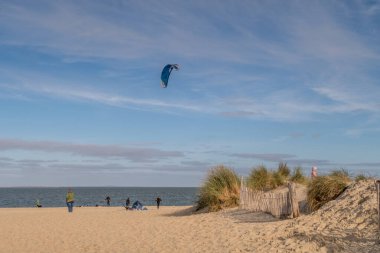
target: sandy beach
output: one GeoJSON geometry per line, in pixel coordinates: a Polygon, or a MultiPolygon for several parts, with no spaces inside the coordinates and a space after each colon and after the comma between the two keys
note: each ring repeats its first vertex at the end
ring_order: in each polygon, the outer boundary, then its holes
{"type": "Polygon", "coordinates": [[[376,201],[374,186],[371,182],[362,182],[352,186],[336,200],[329,203],[317,212],[291,220],[278,220],[267,214],[254,213],[236,208],[214,213],[193,213],[193,208],[188,206],[174,207],[162,206],[159,211],[153,206],[146,211],[127,211],[122,207],[75,207],[73,213],[68,213],[66,208],[8,208],[0,209],[0,252],[154,252],[357,252],[380,252],[380,246],[378,239],[376,201]]]}

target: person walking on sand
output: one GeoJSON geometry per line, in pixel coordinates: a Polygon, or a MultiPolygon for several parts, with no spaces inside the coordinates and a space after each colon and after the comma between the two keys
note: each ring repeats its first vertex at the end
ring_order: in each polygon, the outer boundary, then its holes
{"type": "Polygon", "coordinates": [[[108,195],[105,199],[107,203],[107,206],[110,206],[110,203],[111,199],[108,195]]]}
{"type": "Polygon", "coordinates": [[[130,204],[130,200],[129,196],[126,200],[126,207],[128,208],[130,204]]]}
{"type": "Polygon", "coordinates": [[[66,195],[66,203],[68,208],[68,212],[72,212],[73,211],[74,199],[74,194],[71,189],[68,189],[68,191],[66,195]]]}
{"type": "Polygon", "coordinates": [[[35,205],[37,208],[41,208],[42,206],[40,203],[39,199],[37,199],[35,205]]]}
{"type": "Polygon", "coordinates": [[[311,178],[313,179],[317,177],[317,167],[315,166],[313,166],[311,172],[311,178]]]}
{"type": "Polygon", "coordinates": [[[160,197],[157,197],[156,200],[157,205],[157,209],[159,209],[160,203],[162,200],[160,197]]]}

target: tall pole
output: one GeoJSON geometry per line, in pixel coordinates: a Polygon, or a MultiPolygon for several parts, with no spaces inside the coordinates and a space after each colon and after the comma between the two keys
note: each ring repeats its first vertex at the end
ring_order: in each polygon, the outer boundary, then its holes
{"type": "Polygon", "coordinates": [[[376,181],[377,197],[377,205],[379,220],[378,219],[379,232],[380,234],[380,180],[378,180],[376,181]]]}
{"type": "Polygon", "coordinates": [[[243,176],[241,176],[240,189],[240,199],[239,197],[240,202],[239,205],[240,209],[244,209],[245,207],[245,199],[244,199],[246,195],[246,193],[244,191],[244,180],[243,176]]]}
{"type": "Polygon", "coordinates": [[[296,195],[296,187],[295,183],[291,182],[289,182],[288,185],[289,190],[289,194],[291,206],[292,214],[291,213],[292,218],[296,218],[300,216],[299,206],[296,195]]]}

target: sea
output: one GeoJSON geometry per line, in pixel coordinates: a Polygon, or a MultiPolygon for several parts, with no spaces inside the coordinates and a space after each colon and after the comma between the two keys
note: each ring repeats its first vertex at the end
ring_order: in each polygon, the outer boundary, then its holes
{"type": "MultiPolygon", "coordinates": [[[[152,206],[157,205],[155,201],[158,196],[162,199],[161,206],[183,206],[194,205],[197,199],[199,188],[191,187],[73,187],[71,188],[75,195],[75,206],[104,206],[107,204],[105,199],[108,195],[111,199],[110,206],[124,206],[127,198],[130,198],[130,206],[137,200],[146,206],[152,206]]],[[[18,187],[16,188],[0,188],[0,208],[30,207],[34,207],[38,199],[42,207],[62,207],[66,206],[65,199],[68,187],[18,187]]]]}

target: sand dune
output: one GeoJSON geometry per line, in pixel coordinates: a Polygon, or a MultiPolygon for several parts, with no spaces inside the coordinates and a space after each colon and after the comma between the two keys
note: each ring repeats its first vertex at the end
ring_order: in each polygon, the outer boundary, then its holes
{"type": "Polygon", "coordinates": [[[291,220],[278,220],[266,214],[248,212],[237,208],[215,213],[192,214],[192,207],[162,207],[159,211],[152,207],[147,211],[127,211],[121,207],[87,207],[75,208],[73,213],[68,213],[66,208],[20,208],[0,209],[0,252],[131,252],[380,252],[380,245],[378,241],[376,199],[375,188],[373,182],[361,182],[351,186],[336,200],[329,203],[317,212],[291,220]]]}

